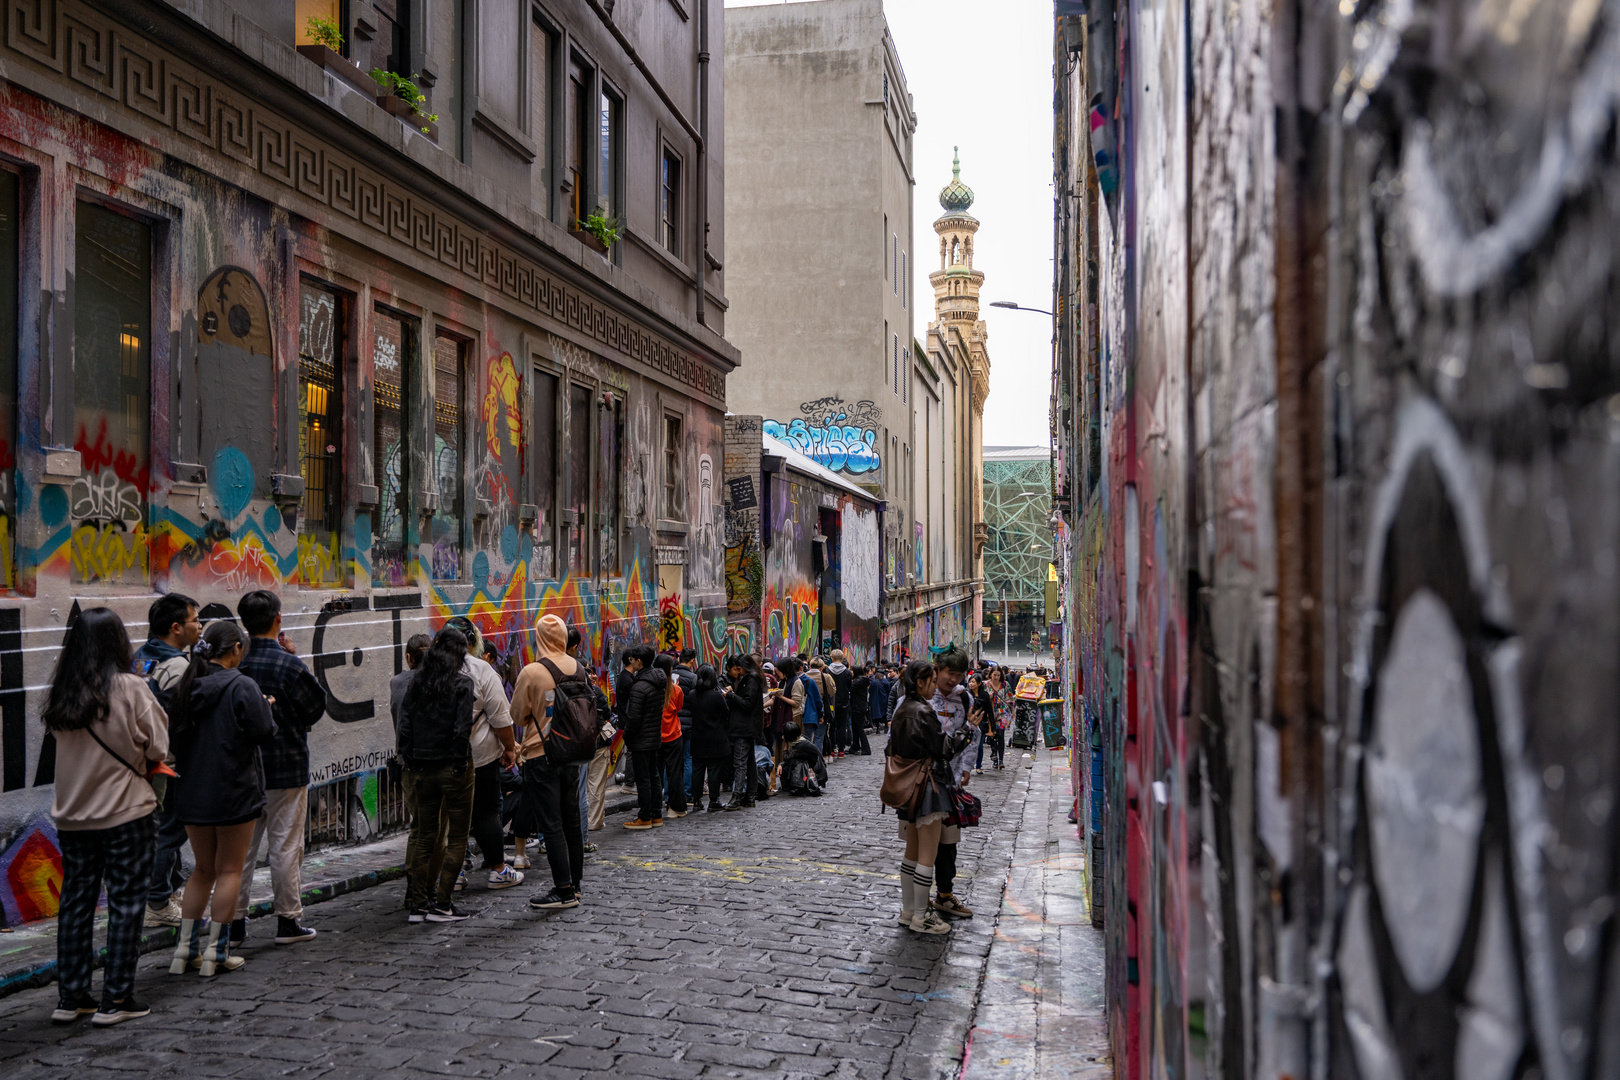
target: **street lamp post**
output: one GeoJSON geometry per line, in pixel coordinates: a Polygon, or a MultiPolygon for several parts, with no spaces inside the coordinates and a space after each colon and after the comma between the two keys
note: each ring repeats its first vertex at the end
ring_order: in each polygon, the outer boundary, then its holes
{"type": "Polygon", "coordinates": [[[1011,301],[1006,301],[992,301],[989,306],[1002,309],[1026,311],[1036,313],[1043,314],[1056,319],[1056,314],[1047,310],[1024,306],[1011,301]]]}

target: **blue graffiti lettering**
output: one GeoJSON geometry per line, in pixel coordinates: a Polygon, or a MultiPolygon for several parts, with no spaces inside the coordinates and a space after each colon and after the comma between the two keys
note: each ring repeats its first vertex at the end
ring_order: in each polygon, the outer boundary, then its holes
{"type": "Polygon", "coordinates": [[[764,432],[791,446],[826,468],[858,475],[878,470],[881,462],[875,448],[876,430],[846,425],[810,426],[802,419],[795,419],[784,425],[780,421],[768,419],[763,422],[764,432]]]}

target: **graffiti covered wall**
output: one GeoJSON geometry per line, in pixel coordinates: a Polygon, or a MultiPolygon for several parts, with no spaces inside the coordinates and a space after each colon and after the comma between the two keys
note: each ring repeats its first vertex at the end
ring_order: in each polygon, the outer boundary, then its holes
{"type": "Polygon", "coordinates": [[[1567,2],[1530,7],[1189,5],[1101,4],[1086,16],[1087,52],[1067,73],[1065,129],[1101,94],[1094,132],[1061,190],[1086,190],[1086,213],[1072,234],[1076,411],[1066,532],[1080,732],[1094,757],[1080,780],[1108,940],[1111,1031],[1120,1075],[1393,1078],[1590,1077],[1620,1075],[1620,937],[1612,928],[1618,827],[1612,790],[1620,753],[1612,706],[1620,686],[1620,581],[1612,566],[1620,516],[1620,390],[1615,343],[1620,38],[1612,5],[1567,2]]]}
{"type": "Polygon", "coordinates": [[[320,192],[276,186],[277,203],[253,193],[276,181],[269,156],[227,179],[67,113],[10,84],[0,84],[0,153],[22,165],[22,203],[38,236],[20,260],[44,279],[23,290],[15,442],[0,448],[8,497],[0,537],[6,577],[0,596],[0,907],[9,923],[54,914],[61,864],[49,818],[55,755],[36,718],[73,611],[101,603],[118,612],[138,644],[154,594],[173,590],[233,609],[244,592],[265,587],[281,594],[286,634],[327,692],[327,716],[310,734],[312,783],[373,774],[393,757],[386,682],[402,667],[404,641],[464,614],[479,627],[507,678],[534,654],[530,628],[545,613],[585,629],[588,660],[602,678],[627,645],[656,639],[672,614],[661,609],[655,551],[685,544],[685,577],[673,614],[681,640],[709,660],[758,647],[758,625],[729,619],[720,479],[724,363],[696,346],[676,348],[627,316],[446,217],[448,255],[378,211],[334,212],[341,167],[364,189],[396,198],[390,181],[330,151],[320,192]],[[691,535],[659,533],[660,497],[679,490],[691,535]],[[36,328],[44,324],[72,361],[45,372],[36,328]],[[672,415],[683,425],[673,476],[665,474],[664,422],[672,415]],[[60,400],[42,401],[40,388],[54,379],[60,400]]]}

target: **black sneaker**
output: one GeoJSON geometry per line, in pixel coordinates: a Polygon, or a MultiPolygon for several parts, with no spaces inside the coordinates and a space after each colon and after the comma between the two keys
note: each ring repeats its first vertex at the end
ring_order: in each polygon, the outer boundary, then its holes
{"type": "Polygon", "coordinates": [[[472,917],[473,912],[459,907],[452,903],[446,907],[442,908],[435,905],[428,908],[425,915],[426,921],[432,923],[448,923],[462,921],[472,917]]]}
{"type": "Polygon", "coordinates": [[[147,1003],[132,992],[122,1002],[103,1002],[92,1018],[91,1023],[97,1026],[108,1026],[117,1024],[127,1020],[147,1016],[151,1010],[147,1003]]]}
{"type": "Polygon", "coordinates": [[[419,924],[424,922],[430,908],[425,905],[409,908],[408,919],[408,923],[413,924],[419,924]]]}
{"type": "Polygon", "coordinates": [[[233,949],[244,943],[246,937],[247,921],[244,917],[232,921],[230,925],[230,943],[233,949]]]}
{"type": "Polygon", "coordinates": [[[551,910],[579,907],[579,899],[571,889],[566,897],[558,889],[554,888],[543,896],[532,897],[529,903],[529,907],[534,910],[551,910]]]}
{"type": "Polygon", "coordinates": [[[278,917],[278,926],[275,941],[277,945],[294,944],[312,940],[317,934],[316,930],[301,925],[296,918],[278,917]]]}
{"type": "Polygon", "coordinates": [[[717,801],[711,801],[707,807],[707,812],[711,813],[716,812],[720,812],[723,808],[721,804],[717,801]]]}
{"type": "Polygon", "coordinates": [[[76,1001],[61,1001],[51,1016],[51,1022],[58,1024],[72,1023],[83,1016],[95,1014],[98,1010],[98,1005],[94,998],[87,994],[82,994],[76,1001]]]}

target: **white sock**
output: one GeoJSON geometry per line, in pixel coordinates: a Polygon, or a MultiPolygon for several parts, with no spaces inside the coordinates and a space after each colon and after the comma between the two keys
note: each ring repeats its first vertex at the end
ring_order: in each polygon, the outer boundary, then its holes
{"type": "Polygon", "coordinates": [[[915,912],[920,916],[925,916],[929,910],[928,905],[934,879],[934,867],[918,865],[915,870],[914,876],[916,905],[915,912]]]}
{"type": "Polygon", "coordinates": [[[902,860],[900,872],[901,906],[902,913],[909,914],[913,913],[917,910],[914,900],[914,872],[917,864],[911,860],[902,860]]]}

